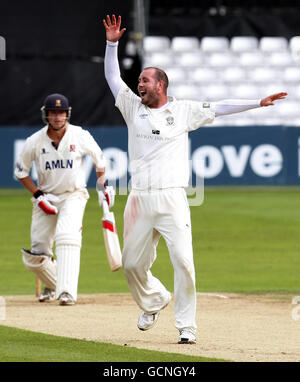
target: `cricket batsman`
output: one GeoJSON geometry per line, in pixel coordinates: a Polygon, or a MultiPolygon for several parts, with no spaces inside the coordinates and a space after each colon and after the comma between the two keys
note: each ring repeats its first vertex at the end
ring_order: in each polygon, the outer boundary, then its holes
{"type": "Polygon", "coordinates": [[[111,207],[114,203],[114,188],[105,186],[105,161],[102,151],[90,133],[79,126],[70,124],[71,109],[68,99],[62,94],[52,94],[47,96],[41,109],[43,122],[47,125],[27,138],[22,152],[15,167],[15,176],[32,195],[33,206],[31,228],[31,249],[22,249],[23,261],[27,269],[33,272],[43,283],[45,287],[39,298],[40,302],[58,299],[60,305],[73,305],[77,300],[77,294],[80,265],[80,255],[82,240],[82,225],[85,207],[89,196],[86,186],[83,159],[84,155],[90,155],[93,159],[97,177],[99,201],[100,206],[105,197],[111,207]],[[29,174],[34,162],[38,178],[36,186],[29,174]],[[54,260],[53,246],[55,242],[55,258],[54,260]]]}
{"type": "Polygon", "coordinates": [[[161,235],[167,244],[174,271],[175,326],[179,331],[178,344],[196,344],[196,295],[190,212],[185,189],[188,185],[189,176],[188,133],[214,121],[217,116],[235,113],[259,107],[273,105],[274,100],[284,98],[286,93],[279,93],[260,100],[228,100],[212,103],[176,99],[167,95],[168,77],[164,71],[154,67],[144,68],[138,79],[138,96],[121,80],[118,59],[118,42],[124,33],[126,28],[121,29],[121,17],[116,18],[113,14],[102,21],[106,30],[105,75],[109,86],[115,98],[115,104],[119,109],[128,127],[128,143],[131,177],[131,189],[124,212],[124,233],[123,266],[128,285],[136,302],[142,310],[137,325],[140,330],[148,330],[156,323],[160,312],[171,301],[171,294],[159,280],[151,273],[151,267],[156,258],[156,248],[161,235]]]}

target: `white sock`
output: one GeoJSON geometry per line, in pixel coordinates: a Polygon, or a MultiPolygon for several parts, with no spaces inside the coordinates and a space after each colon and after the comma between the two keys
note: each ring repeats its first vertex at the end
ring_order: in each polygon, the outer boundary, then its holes
{"type": "Polygon", "coordinates": [[[80,247],[71,245],[60,245],[56,247],[57,267],[56,299],[59,298],[60,294],[64,292],[69,293],[76,302],[77,298],[77,294],[78,282],[80,266],[80,247]]]}

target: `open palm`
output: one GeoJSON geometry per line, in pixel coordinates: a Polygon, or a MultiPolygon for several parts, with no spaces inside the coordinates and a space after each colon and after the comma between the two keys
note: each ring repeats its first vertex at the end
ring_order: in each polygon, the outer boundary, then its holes
{"type": "Polygon", "coordinates": [[[118,16],[118,17],[117,21],[115,15],[112,15],[112,20],[108,14],[105,19],[107,20],[103,19],[103,24],[105,28],[106,32],[106,38],[108,41],[117,42],[121,38],[124,33],[126,29],[127,28],[122,28],[120,31],[121,21],[121,16],[118,16]]]}

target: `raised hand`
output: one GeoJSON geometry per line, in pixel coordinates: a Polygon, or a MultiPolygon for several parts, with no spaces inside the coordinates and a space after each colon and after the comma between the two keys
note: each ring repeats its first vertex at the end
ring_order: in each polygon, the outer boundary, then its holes
{"type": "Polygon", "coordinates": [[[274,101],[276,100],[283,99],[286,97],[287,93],[285,92],[281,92],[269,96],[261,100],[260,106],[267,106],[274,105],[274,101]]]}
{"type": "Polygon", "coordinates": [[[111,21],[109,14],[108,16],[107,14],[106,19],[107,20],[103,19],[103,24],[106,31],[106,38],[108,41],[117,42],[121,38],[124,33],[126,29],[127,28],[122,28],[120,31],[121,23],[121,16],[118,16],[118,17],[117,21],[115,15],[112,15],[112,19],[111,21]]]}

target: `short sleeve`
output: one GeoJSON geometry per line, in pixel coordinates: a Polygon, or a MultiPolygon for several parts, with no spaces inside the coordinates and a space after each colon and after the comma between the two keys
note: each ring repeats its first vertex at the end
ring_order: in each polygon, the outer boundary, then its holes
{"type": "Polygon", "coordinates": [[[32,164],[34,160],[34,145],[31,137],[30,137],[26,139],[23,149],[17,161],[14,172],[16,178],[21,179],[26,177],[29,176],[32,164]]]}
{"type": "Polygon", "coordinates": [[[105,159],[102,151],[98,144],[90,133],[86,130],[82,130],[82,143],[84,147],[85,154],[89,155],[92,157],[97,171],[103,171],[106,166],[106,161],[105,159]]]}
{"type": "Polygon", "coordinates": [[[189,104],[188,122],[187,124],[188,126],[187,131],[192,131],[197,129],[204,125],[209,124],[213,122],[215,117],[215,104],[207,102],[204,102],[190,101],[189,104]]]}

